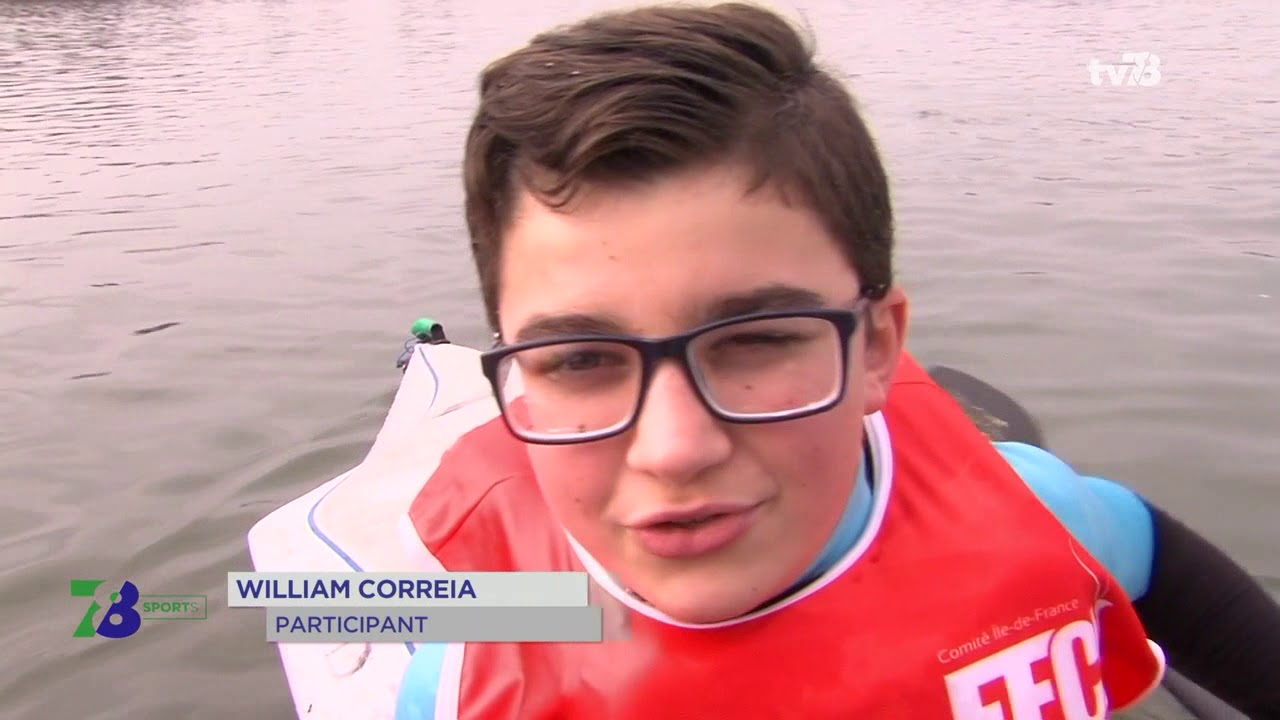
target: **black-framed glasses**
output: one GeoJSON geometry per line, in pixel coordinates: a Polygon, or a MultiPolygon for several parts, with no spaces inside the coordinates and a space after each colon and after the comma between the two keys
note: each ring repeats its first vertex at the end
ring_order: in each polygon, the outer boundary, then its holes
{"type": "Polygon", "coordinates": [[[722,421],[737,423],[768,423],[801,418],[827,411],[842,401],[846,390],[849,346],[860,316],[870,300],[864,297],[850,309],[820,309],[763,312],[717,321],[677,335],[653,339],[616,335],[576,335],[541,339],[492,349],[481,354],[481,363],[508,428],[516,437],[533,444],[570,444],[600,440],[626,432],[641,414],[657,364],[666,359],[678,361],[707,411],[722,421]]]}

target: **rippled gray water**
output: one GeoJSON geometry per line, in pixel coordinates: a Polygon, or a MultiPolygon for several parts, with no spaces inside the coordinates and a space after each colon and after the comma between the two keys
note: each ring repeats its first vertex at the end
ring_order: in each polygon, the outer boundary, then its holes
{"type": "MultiPolygon", "coordinates": [[[[263,643],[260,614],[225,610],[225,572],[247,568],[244,534],[258,517],[357,462],[377,429],[398,378],[392,364],[411,320],[430,312],[461,342],[482,342],[482,315],[464,239],[457,168],[479,66],[545,26],[602,7],[599,3],[423,0],[157,0],[73,1],[0,0],[0,468],[10,498],[0,506],[0,590],[6,646],[0,657],[0,715],[24,718],[288,717],[291,708],[274,649],[263,643]],[[70,577],[131,577],[146,591],[213,595],[209,622],[150,624],[128,642],[71,639],[83,608],[66,594],[70,577]]],[[[1217,540],[1259,576],[1280,577],[1280,443],[1280,55],[1280,11],[1266,0],[1217,5],[1198,2],[875,1],[804,0],[801,7],[830,63],[847,71],[879,134],[897,188],[904,278],[915,300],[913,349],[927,361],[954,364],[1000,381],[1042,415],[1055,448],[1088,470],[1128,481],[1217,540]],[[1094,87],[1086,62],[1118,62],[1124,50],[1158,53],[1163,77],[1155,87],[1094,87]]]]}

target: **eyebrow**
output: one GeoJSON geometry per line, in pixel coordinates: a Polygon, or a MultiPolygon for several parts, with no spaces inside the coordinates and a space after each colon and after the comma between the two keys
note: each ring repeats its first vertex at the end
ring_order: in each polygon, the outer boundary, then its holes
{"type": "Polygon", "coordinates": [[[782,284],[772,284],[745,293],[729,295],[716,299],[709,307],[702,322],[713,322],[742,315],[764,312],[819,309],[826,306],[827,302],[823,296],[811,290],[799,287],[782,284]]]}
{"type": "Polygon", "coordinates": [[[561,315],[537,315],[530,319],[514,336],[514,342],[519,343],[551,337],[577,335],[624,335],[629,334],[620,322],[608,316],[581,314],[563,314],[561,315]]]}
{"type": "MultiPolygon", "coordinates": [[[[702,324],[759,312],[817,309],[827,306],[826,298],[812,290],[783,284],[773,284],[742,293],[728,295],[713,300],[701,315],[702,324]]],[[[513,340],[517,343],[557,336],[580,335],[626,335],[631,334],[620,320],[613,316],[572,313],[555,315],[536,315],[517,331],[513,340]]]]}

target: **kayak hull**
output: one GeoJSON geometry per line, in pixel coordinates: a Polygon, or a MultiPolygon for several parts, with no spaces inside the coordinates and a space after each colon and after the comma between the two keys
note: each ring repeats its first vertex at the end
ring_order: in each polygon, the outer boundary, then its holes
{"type": "MultiPolygon", "coordinates": [[[[248,548],[256,572],[436,572],[444,570],[419,542],[407,515],[408,506],[435,469],[443,453],[464,433],[498,416],[498,409],[479,369],[479,350],[451,344],[420,344],[413,347],[393,403],[370,450],[360,464],[263,517],[248,533],[248,548]]],[[[390,644],[354,643],[282,643],[277,646],[298,717],[309,719],[393,718],[400,680],[415,648],[412,643],[390,644]]]]}

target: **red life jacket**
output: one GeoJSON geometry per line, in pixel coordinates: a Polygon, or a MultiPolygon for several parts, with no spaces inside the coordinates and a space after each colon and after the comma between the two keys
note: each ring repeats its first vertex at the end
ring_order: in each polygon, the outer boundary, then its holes
{"type": "Polygon", "coordinates": [[[739,621],[699,629],[668,622],[621,591],[576,549],[546,509],[522,446],[496,418],[459,439],[411,506],[410,517],[424,546],[449,571],[594,570],[610,611],[630,624],[631,639],[593,644],[476,643],[456,648],[450,674],[459,720],[718,720],[722,718],[1044,720],[1093,720],[1138,703],[1158,685],[1164,671],[1163,653],[1151,642],[1119,584],[1044,506],[957,404],[909,356],[904,358],[878,423],[877,504],[864,537],[837,566],[800,594],[739,621]]]}

